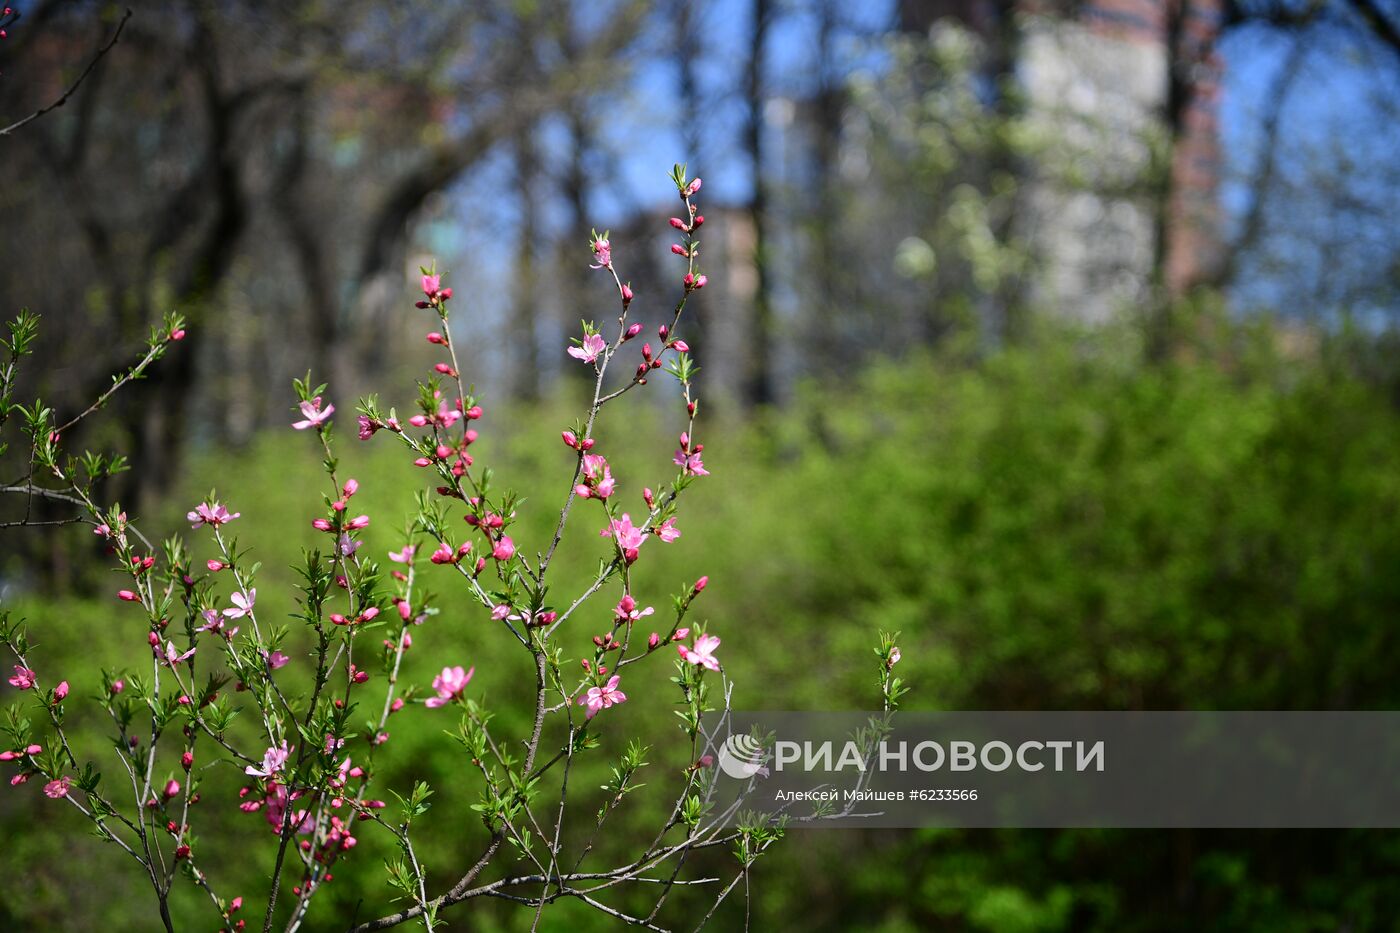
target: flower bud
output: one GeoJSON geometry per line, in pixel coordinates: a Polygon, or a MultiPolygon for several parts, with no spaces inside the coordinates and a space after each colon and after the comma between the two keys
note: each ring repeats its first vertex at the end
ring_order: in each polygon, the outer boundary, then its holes
{"type": "Polygon", "coordinates": [[[629,340],[634,338],[642,331],[643,325],[639,322],[631,324],[625,333],[624,340],[629,340]]]}

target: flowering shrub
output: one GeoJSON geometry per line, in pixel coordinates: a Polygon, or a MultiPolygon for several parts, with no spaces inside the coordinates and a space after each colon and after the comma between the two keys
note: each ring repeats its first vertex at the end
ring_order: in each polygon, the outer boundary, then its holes
{"type": "MultiPolygon", "coordinates": [[[[105,674],[100,692],[123,777],[109,782],[70,745],[65,725],[70,687],[36,658],[22,623],[0,614],[0,639],[15,655],[10,685],[30,696],[37,718],[13,707],[0,727],[13,785],[42,782],[44,795],[75,808],[149,879],[165,929],[173,929],[168,897],[178,877],[203,889],[221,929],[270,928],[279,917],[289,932],[302,926],[339,859],[352,858],[361,833],[382,831],[397,847],[386,878],[404,909],[353,928],[379,930],[415,919],[432,931],[443,908],[485,895],[517,901],[535,912],[562,898],[574,898],[618,920],[652,927],[674,885],[716,882],[682,878],[686,856],[697,850],[732,846],[740,868],[718,891],[708,918],[784,828],[742,820],[714,805],[714,768],[701,716],[728,699],[720,637],[687,619],[709,580],[699,575],[662,614],[633,595],[645,548],[667,547],[683,536],[678,507],[688,486],[706,476],[688,344],[676,334],[689,296],[707,283],[698,270],[700,215],[693,200],[702,183],[677,165],[673,176],[684,210],[670,221],[683,240],[671,249],[684,263],[680,298],[654,344],[643,342],[628,379],[608,390],[605,377],[641,334],[642,325],[628,320],[633,291],[617,272],[608,233],[592,235],[592,267],[610,276],[620,305],[615,328],[588,324],[567,353],[594,373],[591,403],[560,438],[576,456],[552,536],[528,549],[511,537],[520,500],[471,454],[485,410],[464,384],[451,331],[453,291],[435,271],[423,270],[419,307],[437,319],[427,339],[447,356],[417,388],[417,401],[407,418],[372,397],[360,402],[355,427],[362,442],[382,434],[430,477],[399,547],[382,563],[361,546],[372,517],[354,507],[360,485],[342,469],[334,442],[336,409],[325,386],[298,379],[295,430],[309,434],[323,455],[327,490],[311,524],[326,540],[299,565],[298,620],[311,644],[309,663],[286,652],[296,638],[260,613],[256,565],[235,537],[244,514],[212,493],[188,511],[192,542],[175,536],[156,547],[119,506],[98,503],[97,482],[126,467],[118,456],[64,454],[62,436],[144,372],[184,335],[182,319],[172,314],[152,333],[145,355],[87,410],[62,425],[41,402],[14,403],[15,368],[34,340],[36,319],[23,313],[12,325],[0,382],[0,425],[17,414],[30,442],[30,474],[4,491],[77,505],[125,576],[115,598],[131,605],[123,622],[146,641],[141,665],[105,674]],[[691,748],[668,817],[643,851],[623,864],[582,870],[593,841],[572,852],[562,843],[573,759],[597,748],[613,707],[629,702],[626,668],[651,658],[674,663],[680,725],[691,748]],[[443,718],[481,790],[475,809],[490,838],[467,870],[443,889],[414,852],[433,790],[424,783],[395,791],[376,782],[377,760],[392,750],[386,724],[411,705],[443,718]],[[534,711],[524,737],[501,735],[472,686],[470,656],[452,657],[429,685],[400,682],[403,654],[443,604],[426,585],[452,590],[518,643],[534,685],[534,711]],[[607,404],[664,372],[677,379],[684,426],[671,460],[677,470],[667,488],[641,490],[629,508],[598,439],[599,415],[607,404]],[[276,867],[256,901],[218,889],[218,843],[199,840],[191,830],[201,808],[233,806],[266,825],[276,867]],[[551,596],[549,570],[570,519],[592,523],[602,541],[598,573],[583,591],[562,599],[551,596]],[[631,916],[601,900],[610,886],[644,883],[656,896],[648,916],[631,916]],[[237,800],[200,799],[205,770],[232,767],[244,778],[237,800]],[[240,716],[256,724],[255,742],[236,741],[231,725],[240,716]],[[598,603],[607,606],[601,631],[577,632],[598,603]],[[351,719],[357,709],[372,710],[364,726],[351,719]],[[586,656],[571,662],[565,655],[581,644],[586,656]]],[[[589,815],[595,837],[638,784],[648,749],[632,741],[615,767],[602,810],[589,815]]],[[[888,636],[879,647],[881,689],[889,709],[903,689],[891,672],[899,652],[888,636]]]]}

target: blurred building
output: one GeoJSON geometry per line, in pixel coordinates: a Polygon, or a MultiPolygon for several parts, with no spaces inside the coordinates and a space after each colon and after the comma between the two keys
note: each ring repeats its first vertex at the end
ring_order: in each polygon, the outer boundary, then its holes
{"type": "Polygon", "coordinates": [[[901,28],[923,34],[943,18],[956,18],[997,50],[990,60],[1015,74],[1025,95],[1028,119],[1051,141],[1051,156],[1035,166],[1022,231],[1035,246],[1039,269],[1034,298],[1068,314],[1096,321],[1140,297],[1159,280],[1175,294],[1214,277],[1221,252],[1221,214],[1217,200],[1221,164],[1215,106],[1220,67],[1212,49],[1222,18],[1221,0],[1022,0],[1014,5],[990,0],[900,0],[901,28]]]}

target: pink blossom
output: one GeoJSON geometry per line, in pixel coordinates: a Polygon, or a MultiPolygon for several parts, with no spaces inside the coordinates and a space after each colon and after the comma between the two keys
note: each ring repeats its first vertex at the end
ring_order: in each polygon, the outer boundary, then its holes
{"type": "Polygon", "coordinates": [[[685,473],[695,476],[705,476],[709,474],[704,466],[700,452],[696,451],[688,453],[682,449],[677,449],[672,462],[682,468],[685,473]]]}
{"type": "Polygon", "coordinates": [[[185,661],[195,653],[196,649],[192,647],[187,651],[181,654],[172,642],[167,641],[163,657],[167,664],[173,667],[179,663],[185,661]]]}
{"type": "Polygon", "coordinates": [[[592,250],[597,262],[589,267],[596,269],[611,268],[611,256],[610,241],[606,238],[600,237],[595,239],[592,245],[592,250]]]}
{"type": "Polygon", "coordinates": [[[343,557],[352,557],[361,546],[362,542],[350,538],[348,534],[342,533],[337,543],[339,554],[343,557]]]}
{"type": "Polygon", "coordinates": [[[432,685],[439,695],[425,700],[425,705],[430,708],[440,707],[460,698],[463,692],[474,674],[474,667],[466,671],[460,666],[442,668],[442,673],[433,679],[432,685]]]}
{"type": "Polygon", "coordinates": [[[416,547],[412,545],[406,545],[401,551],[395,552],[389,552],[388,556],[392,562],[406,564],[411,563],[416,552],[416,547]]]}
{"type": "Polygon", "coordinates": [[[224,620],[222,614],[216,609],[202,610],[202,615],[205,620],[205,624],[196,628],[196,632],[211,632],[216,634],[221,633],[224,620]]]}
{"type": "Polygon", "coordinates": [[[623,596],[615,608],[615,616],[618,621],[634,622],[642,618],[653,614],[655,610],[652,606],[639,610],[636,602],[632,595],[628,594],[623,596]]]}
{"type": "Polygon", "coordinates": [[[697,638],[693,649],[689,648],[682,644],[676,646],[680,657],[686,662],[700,666],[712,671],[717,671],[721,668],[719,662],[714,655],[714,650],[721,644],[721,639],[711,635],[702,635],[697,638]]]}
{"type": "Polygon", "coordinates": [[[252,613],[256,597],[256,589],[252,588],[246,594],[239,592],[235,592],[230,596],[230,600],[233,604],[234,608],[223,610],[223,615],[229,619],[241,618],[252,613]]]}
{"type": "Polygon", "coordinates": [[[192,524],[192,528],[196,529],[203,525],[217,527],[239,517],[241,513],[229,513],[225,506],[217,502],[211,503],[201,503],[193,510],[187,513],[187,518],[192,524]]]}
{"type": "Polygon", "coordinates": [[[607,345],[605,339],[599,334],[587,334],[580,342],[579,346],[568,347],[567,353],[583,362],[591,364],[596,362],[598,358],[605,350],[607,345]]]}
{"type": "Polygon", "coordinates": [[[602,499],[608,499],[616,489],[616,483],[611,473],[607,460],[602,455],[584,454],[582,461],[582,476],[584,480],[575,490],[583,499],[592,496],[602,499]]]}
{"type": "Polygon", "coordinates": [[[278,650],[274,650],[266,655],[266,660],[268,665],[271,670],[277,670],[289,663],[291,658],[278,650]]]}
{"type": "Polygon", "coordinates": [[[361,440],[369,440],[381,426],[379,422],[365,415],[359,415],[357,419],[358,423],[358,438],[361,440]]]}
{"type": "Polygon", "coordinates": [[[491,615],[492,619],[498,621],[507,619],[511,617],[511,608],[508,604],[503,603],[493,606],[491,615]]]}
{"type": "Polygon", "coordinates": [[[58,799],[67,796],[72,781],[71,777],[65,775],[57,779],[46,784],[43,790],[45,795],[53,799],[58,799]]]}
{"type": "Polygon", "coordinates": [[[54,690],[54,698],[56,702],[60,702],[64,700],[69,693],[69,685],[66,680],[60,682],[54,690]]]}
{"type": "Polygon", "coordinates": [[[681,536],[681,532],[675,527],[675,518],[668,518],[657,527],[656,533],[661,540],[665,543],[671,543],[681,536]]]}
{"type": "Polygon", "coordinates": [[[495,544],[492,555],[497,561],[505,561],[514,556],[516,547],[512,539],[508,536],[502,536],[495,544]]]}
{"type": "Polygon", "coordinates": [[[334,411],[334,406],[329,404],[322,410],[321,405],[321,398],[317,396],[311,400],[301,402],[299,408],[305,420],[294,422],[291,427],[298,430],[303,430],[320,425],[327,420],[334,411]]]}
{"type": "Polygon", "coordinates": [[[29,689],[35,686],[36,680],[36,673],[32,670],[20,665],[14,665],[13,674],[8,680],[10,684],[22,690],[29,689]]]}
{"type": "Polygon", "coordinates": [[[602,688],[597,686],[589,688],[585,696],[579,697],[579,704],[587,707],[586,719],[591,719],[599,711],[626,701],[628,697],[617,688],[621,677],[613,675],[602,688]]]}
{"type": "Polygon", "coordinates": [[[268,747],[265,752],[261,767],[250,765],[245,768],[245,773],[251,776],[266,778],[270,778],[283,769],[290,753],[287,743],[284,739],[279,747],[268,747]]]}
{"type": "Polygon", "coordinates": [[[457,559],[454,549],[447,542],[440,542],[439,546],[430,557],[431,562],[437,564],[448,564],[455,563],[457,559]]]}
{"type": "Polygon", "coordinates": [[[421,277],[421,287],[426,297],[431,300],[438,296],[440,289],[440,282],[441,276],[437,274],[428,275],[426,274],[421,277]]]}
{"type": "Polygon", "coordinates": [[[619,548],[625,552],[638,550],[645,542],[646,536],[641,529],[633,526],[629,514],[624,513],[620,519],[611,520],[608,527],[600,531],[600,536],[613,536],[619,548]]]}

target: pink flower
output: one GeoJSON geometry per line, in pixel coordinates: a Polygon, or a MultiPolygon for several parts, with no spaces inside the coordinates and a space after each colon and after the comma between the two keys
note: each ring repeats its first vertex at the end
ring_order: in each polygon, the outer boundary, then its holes
{"type": "Polygon", "coordinates": [[[22,690],[29,689],[35,686],[36,680],[36,673],[32,670],[20,665],[14,665],[14,674],[7,680],[10,684],[22,690]]]}
{"type": "Polygon", "coordinates": [[[357,419],[358,423],[358,438],[361,440],[369,440],[381,426],[377,421],[365,415],[359,415],[357,419]]]}
{"type": "Polygon", "coordinates": [[[675,518],[668,518],[657,527],[656,533],[664,543],[671,543],[681,536],[681,532],[675,527],[675,518]]]}
{"type": "Polygon", "coordinates": [[[575,490],[583,499],[592,496],[602,499],[608,499],[617,487],[606,459],[602,455],[584,454],[582,461],[582,476],[584,480],[575,490]]]}
{"type": "Polygon", "coordinates": [[[579,346],[569,347],[567,353],[583,362],[593,364],[604,351],[607,345],[603,337],[597,334],[587,334],[580,342],[579,346]]]}
{"type": "Polygon", "coordinates": [[[69,692],[69,685],[67,681],[61,681],[54,690],[54,698],[56,702],[61,702],[66,698],[69,692]]]}
{"type": "Polygon", "coordinates": [[[635,599],[630,595],[624,595],[615,608],[615,616],[618,621],[634,622],[642,618],[653,614],[655,610],[652,606],[639,610],[635,599]]]}
{"type": "Polygon", "coordinates": [[[406,545],[400,552],[389,552],[388,556],[392,562],[407,564],[412,562],[416,549],[414,545],[406,545]]]}
{"type": "Polygon", "coordinates": [[[516,547],[512,539],[508,536],[502,536],[495,544],[492,555],[497,561],[505,561],[510,559],[515,553],[516,547]]]}
{"type": "Polygon", "coordinates": [[[291,427],[298,430],[304,430],[321,424],[327,420],[334,411],[334,406],[329,404],[322,410],[321,405],[321,398],[317,396],[311,400],[301,402],[299,408],[305,420],[294,422],[291,427]]]}
{"type": "Polygon", "coordinates": [[[686,662],[700,666],[712,671],[717,671],[721,668],[719,662],[714,655],[714,650],[721,644],[721,639],[711,635],[702,635],[697,638],[693,649],[689,648],[682,644],[676,646],[680,657],[686,662]]]}
{"type": "Polygon", "coordinates": [[[474,667],[466,671],[460,666],[442,668],[442,673],[433,679],[432,685],[439,695],[425,700],[425,705],[430,708],[440,707],[460,698],[463,692],[474,674],[474,667]]]}
{"type": "Polygon", "coordinates": [[[595,239],[592,245],[592,249],[597,263],[591,265],[590,268],[599,269],[611,267],[611,258],[610,241],[606,238],[600,237],[595,239]]]}
{"type": "Polygon", "coordinates": [[[585,696],[579,697],[579,704],[587,707],[586,719],[591,719],[599,711],[626,701],[628,697],[617,688],[621,677],[614,675],[603,687],[590,687],[585,696]]]}
{"type": "Polygon", "coordinates": [[[431,562],[437,564],[448,564],[455,563],[457,559],[454,549],[447,542],[440,542],[439,546],[430,557],[431,562]]]}
{"type": "Polygon", "coordinates": [[[288,664],[291,658],[278,650],[274,650],[265,656],[269,669],[276,670],[288,664]]]}
{"type": "Polygon", "coordinates": [[[187,518],[192,524],[192,528],[196,529],[203,525],[216,527],[240,517],[241,513],[234,513],[230,514],[226,508],[218,502],[212,503],[201,503],[193,510],[187,513],[187,518]]]}
{"type": "Polygon", "coordinates": [[[421,279],[421,287],[426,297],[431,300],[438,296],[440,289],[440,282],[441,276],[437,274],[429,275],[424,274],[421,279]]]}
{"type": "Polygon", "coordinates": [[[195,653],[196,649],[193,647],[181,654],[172,642],[167,641],[163,657],[167,664],[173,667],[179,663],[185,661],[195,653]]]}
{"type": "Polygon", "coordinates": [[[230,597],[230,601],[235,607],[223,610],[223,615],[227,618],[232,619],[241,618],[252,613],[256,597],[256,589],[252,588],[246,594],[239,592],[234,592],[230,597]]]}
{"type": "Polygon", "coordinates": [[[600,536],[613,536],[619,548],[626,552],[635,552],[646,541],[646,535],[638,528],[633,526],[629,514],[624,513],[621,519],[611,520],[608,527],[600,531],[600,536]]]}
{"type": "Polygon", "coordinates": [[[685,473],[696,476],[705,476],[710,474],[705,470],[700,451],[688,453],[678,448],[673,458],[673,463],[682,468],[685,473]]]}
{"type": "Polygon", "coordinates": [[[288,758],[290,753],[286,740],[282,740],[280,747],[268,747],[265,752],[261,767],[250,765],[245,768],[245,773],[251,776],[269,778],[282,770],[288,758]]]}
{"type": "Polygon", "coordinates": [[[53,799],[58,799],[67,796],[72,781],[71,777],[65,775],[57,779],[50,782],[45,785],[43,790],[45,795],[53,799]]]}

